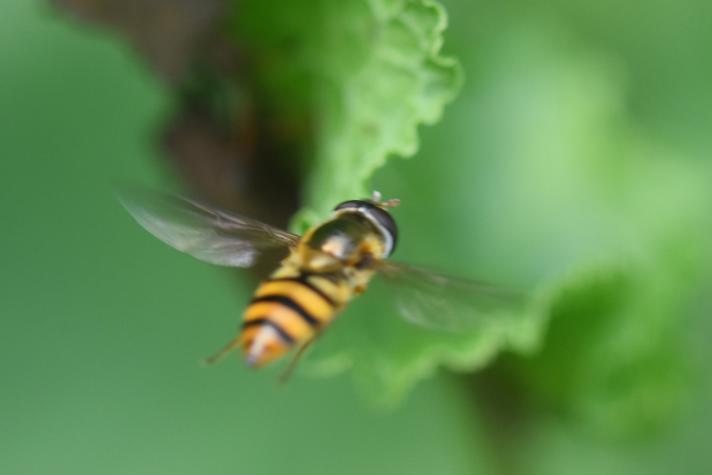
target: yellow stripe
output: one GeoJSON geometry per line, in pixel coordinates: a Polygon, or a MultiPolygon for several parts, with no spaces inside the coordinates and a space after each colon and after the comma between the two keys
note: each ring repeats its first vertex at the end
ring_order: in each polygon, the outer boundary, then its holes
{"type": "Polygon", "coordinates": [[[322,322],[326,322],[330,321],[334,311],[330,304],[321,296],[302,283],[295,281],[274,281],[267,282],[259,287],[254,297],[260,297],[268,295],[283,295],[289,297],[315,318],[322,322]]]}
{"type": "Polygon", "coordinates": [[[285,306],[275,302],[257,302],[249,306],[246,311],[244,317],[245,322],[258,318],[266,318],[281,328],[293,338],[296,340],[300,340],[313,336],[313,330],[309,324],[297,313],[291,309],[285,306]]]}
{"type": "Polygon", "coordinates": [[[316,275],[313,275],[308,278],[310,284],[314,286],[327,295],[340,307],[341,307],[352,298],[353,294],[346,282],[340,280],[337,284],[327,278],[316,275]]]}

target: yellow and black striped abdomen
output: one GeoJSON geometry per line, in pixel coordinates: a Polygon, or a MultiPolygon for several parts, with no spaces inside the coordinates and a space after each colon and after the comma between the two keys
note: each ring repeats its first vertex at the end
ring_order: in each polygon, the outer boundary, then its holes
{"type": "Polygon", "coordinates": [[[323,277],[313,275],[309,276],[300,273],[296,276],[284,277],[275,277],[263,282],[257,289],[251,302],[245,311],[242,329],[241,342],[249,364],[255,366],[261,366],[281,356],[295,345],[308,341],[331,322],[343,303],[338,297],[337,288],[323,277]]]}

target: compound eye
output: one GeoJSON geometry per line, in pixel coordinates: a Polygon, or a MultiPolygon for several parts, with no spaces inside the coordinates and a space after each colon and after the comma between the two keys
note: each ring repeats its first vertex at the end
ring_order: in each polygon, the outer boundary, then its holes
{"type": "Polygon", "coordinates": [[[338,205],[334,208],[334,211],[346,209],[358,209],[358,208],[368,204],[364,201],[360,200],[349,200],[344,202],[343,202],[338,205]]]}
{"type": "Polygon", "coordinates": [[[392,242],[392,246],[389,253],[390,255],[394,251],[398,240],[398,229],[395,221],[391,215],[386,211],[377,207],[373,207],[368,210],[373,219],[390,235],[392,242]]]}

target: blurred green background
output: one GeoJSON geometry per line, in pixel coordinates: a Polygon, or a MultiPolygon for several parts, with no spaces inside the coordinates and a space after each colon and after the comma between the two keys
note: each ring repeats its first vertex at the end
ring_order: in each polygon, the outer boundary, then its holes
{"type": "Polygon", "coordinates": [[[176,174],[159,156],[158,135],[179,106],[174,94],[121,38],[100,28],[81,25],[39,1],[7,0],[0,9],[0,209],[3,251],[0,269],[0,474],[388,473],[431,474],[712,474],[707,448],[712,418],[710,245],[712,82],[712,9],[707,1],[600,2],[570,1],[444,1],[450,20],[443,49],[463,64],[466,84],[435,127],[421,128],[421,147],[413,159],[392,161],[374,176],[374,186],[405,203],[398,213],[403,235],[398,257],[528,289],[537,300],[521,327],[511,331],[528,343],[506,343],[511,336],[493,337],[433,340],[429,333],[357,319],[381,304],[376,298],[355,308],[315,353],[314,361],[344,361],[332,355],[346,352],[354,369],[328,378],[297,377],[286,386],[276,385],[274,372],[250,373],[236,357],[208,370],[198,362],[230,338],[253,283],[173,252],[140,229],[115,202],[111,189],[121,179],[167,187],[176,174]],[[400,402],[384,409],[361,394],[392,391],[401,395],[400,402]],[[441,361],[462,370],[488,367],[474,375],[432,370],[441,361]],[[444,346],[460,348],[448,358],[444,346]],[[493,360],[496,349],[512,350],[493,360]],[[412,382],[434,371],[410,391],[412,382]]]}

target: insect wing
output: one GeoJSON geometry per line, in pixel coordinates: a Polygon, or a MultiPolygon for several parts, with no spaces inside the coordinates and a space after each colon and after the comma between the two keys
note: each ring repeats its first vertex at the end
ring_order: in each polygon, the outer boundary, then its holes
{"type": "Polygon", "coordinates": [[[462,331],[471,329],[507,314],[511,315],[524,304],[524,298],[521,294],[474,281],[450,276],[424,268],[385,260],[380,267],[381,274],[390,288],[392,298],[400,315],[407,321],[427,328],[450,331],[462,331]]]}
{"type": "Polygon", "coordinates": [[[157,193],[144,190],[132,189],[119,193],[119,200],[137,222],[149,232],[162,241],[173,247],[198,259],[213,264],[234,267],[251,267],[262,253],[290,248],[299,241],[299,236],[278,229],[256,220],[214,208],[194,200],[157,193]]]}

